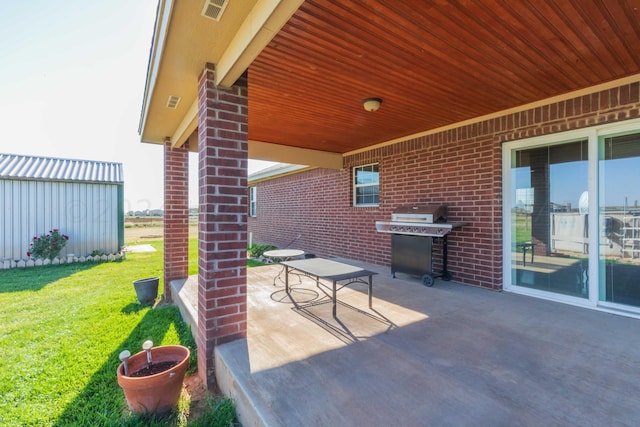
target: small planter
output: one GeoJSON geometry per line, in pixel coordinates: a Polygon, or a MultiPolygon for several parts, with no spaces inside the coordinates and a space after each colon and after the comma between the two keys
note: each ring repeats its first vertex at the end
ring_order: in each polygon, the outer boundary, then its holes
{"type": "Polygon", "coordinates": [[[133,282],[137,297],[138,301],[144,304],[153,302],[157,297],[158,293],[159,281],[159,277],[151,277],[153,278],[140,279],[133,282]]]}
{"type": "Polygon", "coordinates": [[[135,413],[142,414],[164,414],[177,406],[182,388],[184,377],[189,364],[190,352],[188,348],[179,345],[157,346],[150,349],[152,361],[150,367],[159,366],[168,362],[178,362],[175,366],[161,372],[139,377],[133,376],[149,367],[146,351],[142,351],[130,357],[118,366],[117,373],[118,383],[123,390],[130,410],[135,413]],[[124,364],[127,363],[129,377],[125,373],[124,364]]]}

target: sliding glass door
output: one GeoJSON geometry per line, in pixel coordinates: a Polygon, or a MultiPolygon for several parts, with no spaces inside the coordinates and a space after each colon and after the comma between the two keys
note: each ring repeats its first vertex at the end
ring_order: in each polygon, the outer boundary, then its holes
{"type": "Polygon", "coordinates": [[[588,174],[588,143],[585,139],[562,144],[513,150],[511,175],[512,189],[511,227],[511,277],[513,285],[584,298],[588,298],[588,214],[586,210],[588,174]]]}
{"type": "Polygon", "coordinates": [[[623,123],[506,143],[504,147],[504,223],[505,227],[504,258],[504,289],[577,304],[594,306],[640,314],[640,119],[623,123]]]}
{"type": "Polygon", "coordinates": [[[600,278],[599,297],[600,301],[640,307],[640,133],[604,138],[600,142],[600,160],[599,164],[601,233],[604,242],[600,246],[600,278]]]}

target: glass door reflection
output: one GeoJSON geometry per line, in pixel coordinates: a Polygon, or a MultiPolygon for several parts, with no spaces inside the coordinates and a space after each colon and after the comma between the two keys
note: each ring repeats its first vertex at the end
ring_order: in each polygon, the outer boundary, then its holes
{"type": "Polygon", "coordinates": [[[600,241],[599,262],[600,266],[599,291],[599,300],[613,303],[640,307],[640,134],[633,134],[602,139],[600,146],[599,178],[600,190],[600,241]]]}
{"type": "Polygon", "coordinates": [[[515,203],[511,210],[512,242],[512,281],[514,285],[584,298],[588,298],[588,258],[589,254],[588,235],[588,159],[587,140],[512,151],[512,199],[515,203]]]}

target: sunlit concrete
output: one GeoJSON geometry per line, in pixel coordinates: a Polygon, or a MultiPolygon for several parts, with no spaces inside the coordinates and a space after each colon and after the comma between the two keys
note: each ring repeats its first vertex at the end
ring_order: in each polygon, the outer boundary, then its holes
{"type": "Polygon", "coordinates": [[[536,426],[565,425],[636,425],[640,417],[640,386],[638,320],[508,293],[500,293],[438,280],[432,288],[423,287],[417,278],[401,275],[393,280],[385,268],[355,263],[375,272],[373,309],[368,309],[365,287],[346,288],[338,292],[337,320],[331,316],[331,305],[323,292],[310,279],[293,277],[292,299],[284,293],[277,265],[248,269],[248,338],[216,347],[216,378],[221,391],[234,399],[243,426],[344,426],[519,425],[536,426]]]}

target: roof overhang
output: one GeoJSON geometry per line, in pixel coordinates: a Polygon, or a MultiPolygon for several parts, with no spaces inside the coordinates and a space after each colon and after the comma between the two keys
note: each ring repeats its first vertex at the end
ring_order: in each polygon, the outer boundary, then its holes
{"type": "Polygon", "coordinates": [[[150,55],[139,130],[143,142],[163,144],[168,136],[173,146],[182,146],[194,132],[197,127],[197,79],[207,63],[216,64],[216,84],[223,87],[231,87],[287,21],[304,0],[254,0],[230,1],[218,22],[200,14],[207,0],[182,2],[174,0],[159,0],[153,39],[150,55]],[[167,106],[171,96],[179,100],[173,109],[167,106]]]}
{"type": "MultiPolygon", "coordinates": [[[[516,2],[485,0],[463,3],[417,0],[399,2],[327,0],[254,0],[230,1],[219,23],[200,16],[205,1],[160,0],[149,64],[140,125],[141,141],[162,144],[168,137],[176,148],[197,135],[197,80],[206,63],[215,64],[217,84],[230,87],[243,72],[248,72],[249,114],[248,122],[249,158],[315,166],[341,168],[342,156],[416,135],[425,134],[536,105],[640,80],[640,5],[637,0],[603,2],[599,0],[516,2]],[[364,111],[361,100],[371,97],[383,98],[382,108],[375,112],[364,111]],[[167,108],[167,101],[172,95],[181,98],[175,109],[167,108]]],[[[197,144],[188,144],[195,152],[197,144]]]]}

